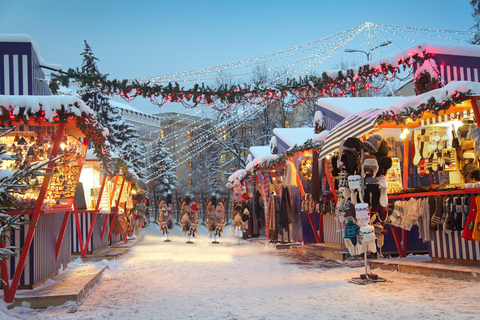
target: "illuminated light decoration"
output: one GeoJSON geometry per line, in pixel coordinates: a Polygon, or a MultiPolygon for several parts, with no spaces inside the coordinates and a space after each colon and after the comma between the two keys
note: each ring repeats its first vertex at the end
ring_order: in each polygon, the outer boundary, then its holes
{"type": "Polygon", "coordinates": [[[308,157],[308,158],[300,162],[300,171],[302,175],[305,179],[310,180],[312,179],[312,167],[313,161],[311,157],[308,157]]]}

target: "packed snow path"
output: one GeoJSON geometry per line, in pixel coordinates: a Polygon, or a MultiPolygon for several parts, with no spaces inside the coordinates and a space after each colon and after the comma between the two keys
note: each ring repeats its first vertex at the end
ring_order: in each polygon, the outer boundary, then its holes
{"type": "Polygon", "coordinates": [[[480,283],[442,279],[380,271],[375,273],[388,280],[384,283],[357,285],[347,282],[353,277],[358,277],[364,270],[361,262],[341,262],[306,256],[292,252],[267,248],[251,242],[240,241],[234,235],[231,227],[227,227],[218,244],[212,244],[204,228],[200,228],[200,235],[193,240],[195,244],[186,244],[186,239],[176,228],[170,238],[172,242],[166,243],[157,225],[151,224],[143,238],[124,256],[117,260],[108,262],[109,266],[100,283],[88,293],[82,305],[78,306],[72,304],[43,310],[16,308],[7,311],[3,304],[0,313],[0,317],[28,319],[276,319],[446,319],[479,319],[480,306],[477,302],[480,289],[480,283]]]}

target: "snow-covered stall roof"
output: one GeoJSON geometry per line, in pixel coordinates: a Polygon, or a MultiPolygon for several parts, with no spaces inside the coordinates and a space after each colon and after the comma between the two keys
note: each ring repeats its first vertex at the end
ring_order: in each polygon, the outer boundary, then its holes
{"type": "Polygon", "coordinates": [[[243,179],[247,173],[245,169],[240,169],[236,171],[231,175],[230,175],[228,179],[227,188],[230,188],[234,186],[239,184],[241,179],[243,179]]]}
{"type": "Polygon", "coordinates": [[[457,92],[468,92],[470,89],[470,96],[480,95],[480,83],[475,82],[463,81],[452,81],[442,88],[430,91],[417,96],[413,96],[405,99],[384,109],[384,111],[392,112],[395,114],[399,114],[403,112],[407,112],[409,108],[416,108],[421,105],[427,103],[433,97],[437,102],[446,100],[450,98],[457,92]]]}
{"type": "Polygon", "coordinates": [[[55,122],[54,117],[64,108],[65,113],[74,115],[78,117],[82,116],[82,114],[96,118],[96,116],[92,109],[86,105],[84,101],[76,97],[70,96],[38,96],[16,95],[0,95],[0,105],[7,111],[12,112],[13,115],[19,115],[22,109],[24,109],[23,114],[27,120],[31,115],[35,114],[41,110],[45,112],[44,119],[49,122],[55,122]]]}
{"type": "Polygon", "coordinates": [[[0,34],[0,42],[27,42],[31,43],[33,49],[41,66],[46,67],[51,69],[60,70],[62,69],[62,66],[57,64],[52,64],[45,62],[41,56],[40,55],[39,50],[37,45],[30,35],[24,34],[0,34]]]}
{"type": "Polygon", "coordinates": [[[383,109],[388,107],[405,99],[405,97],[338,97],[334,98],[320,98],[316,104],[341,116],[344,118],[356,113],[362,110],[373,108],[383,109]]]}
{"type": "MultiPolygon", "coordinates": [[[[431,54],[437,54],[452,55],[470,57],[480,57],[480,46],[466,44],[462,45],[454,45],[442,43],[430,42],[418,42],[408,48],[391,55],[387,55],[367,62],[370,67],[376,68],[380,68],[382,64],[389,65],[396,67],[400,67],[399,62],[418,54],[419,57],[424,57],[424,51],[431,54]]],[[[326,72],[327,76],[334,78],[338,76],[338,72],[343,70],[336,69],[338,70],[330,70],[326,72]]],[[[359,68],[352,68],[353,74],[357,74],[359,68]]]]}
{"type": "Polygon", "coordinates": [[[275,128],[273,131],[274,134],[286,144],[290,148],[296,145],[301,147],[306,141],[311,140],[315,142],[323,142],[325,138],[329,131],[325,130],[318,134],[315,134],[313,128],[308,127],[306,128],[275,128]]]}
{"type": "Polygon", "coordinates": [[[268,145],[266,146],[253,146],[249,148],[250,153],[251,153],[254,158],[259,158],[269,156],[271,155],[270,148],[270,146],[268,145]]]}

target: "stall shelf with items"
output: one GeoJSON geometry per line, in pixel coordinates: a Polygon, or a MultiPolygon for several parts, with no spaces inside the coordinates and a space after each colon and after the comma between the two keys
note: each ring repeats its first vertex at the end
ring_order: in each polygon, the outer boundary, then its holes
{"type": "MultiPolygon", "coordinates": [[[[384,179],[376,182],[381,207],[370,207],[371,213],[378,213],[385,228],[390,228],[396,248],[401,258],[407,255],[407,230],[411,230],[408,242],[410,248],[426,246],[431,255],[453,255],[460,259],[476,259],[480,258],[478,243],[463,243],[460,230],[450,230],[445,232],[440,229],[445,217],[440,217],[438,222],[431,222],[433,215],[427,210],[421,209],[419,200],[444,195],[452,196],[479,193],[477,182],[464,181],[473,177],[480,181],[480,175],[467,174],[465,168],[469,168],[473,172],[478,172],[478,155],[480,136],[474,134],[479,130],[472,117],[478,117],[478,94],[480,90],[480,84],[471,82],[451,82],[444,87],[402,101],[382,110],[374,109],[366,113],[362,112],[354,116],[366,120],[363,124],[358,125],[358,121],[352,118],[346,118],[346,122],[355,120],[359,135],[337,135],[345,137],[340,144],[341,162],[332,157],[331,163],[341,163],[342,169],[351,175],[359,175],[361,184],[353,189],[351,181],[342,183],[342,174],[339,175],[339,190],[349,193],[342,198],[350,199],[350,194],[358,194],[357,198],[370,204],[370,200],[364,200],[366,195],[373,196],[368,189],[374,186],[368,182],[364,170],[372,170],[376,173],[388,167],[387,174],[383,173],[384,179]],[[462,150],[462,141],[456,141],[454,135],[462,125],[462,131],[471,132],[470,143],[463,144],[467,149],[462,150]],[[388,147],[383,155],[376,154],[382,149],[382,144],[388,147]],[[419,219],[425,223],[419,223],[418,216],[425,211],[426,216],[419,219]],[[430,224],[437,229],[430,237],[430,224]],[[468,124],[458,121],[466,117],[470,118],[468,124]],[[411,236],[413,231],[419,233],[413,240],[411,236]],[[351,153],[356,155],[351,159],[346,155],[351,153]],[[383,160],[386,156],[391,159],[387,163],[383,160]],[[397,229],[401,229],[401,240],[397,229]],[[465,254],[467,251],[474,254],[465,254]]],[[[357,207],[352,203],[347,211],[342,204],[339,212],[354,218],[357,207]]],[[[337,143],[327,138],[321,156],[325,157],[329,151],[334,152],[335,148],[327,149],[337,143]]],[[[382,235],[385,245],[389,242],[386,235],[382,235]]],[[[338,133],[342,126],[340,125],[331,132],[338,133]]],[[[355,131],[354,125],[349,125],[349,132],[355,131]]],[[[438,204],[438,208],[442,208],[444,204],[438,204]]]]}
{"type": "MultiPolygon", "coordinates": [[[[389,194],[389,200],[398,206],[406,204],[413,199],[418,202],[430,200],[430,210],[424,212],[429,223],[427,227],[433,232],[426,232],[422,238],[429,244],[429,253],[433,260],[462,261],[480,261],[480,247],[478,239],[472,239],[464,236],[464,230],[469,227],[463,222],[471,210],[463,199],[472,199],[468,195],[475,195],[480,193],[478,161],[480,137],[475,133],[479,131],[478,122],[480,118],[479,105],[480,84],[472,82],[452,82],[442,88],[430,91],[411,99],[400,105],[394,105],[383,112],[378,119],[379,127],[404,127],[411,130],[405,141],[405,160],[402,168],[404,189],[389,194]],[[443,206],[442,211],[433,199],[441,199],[443,206]],[[435,215],[440,215],[437,222],[435,215]],[[450,224],[454,220],[458,223],[450,224]],[[463,208],[468,208],[466,212],[463,208]]],[[[405,240],[400,246],[401,240],[397,238],[400,256],[406,256],[405,240]]],[[[402,227],[402,241],[406,233],[402,227]]]]}
{"type": "Polygon", "coordinates": [[[12,237],[14,243],[5,243],[18,246],[23,243],[19,256],[1,264],[4,295],[5,302],[12,302],[19,286],[32,287],[58,271],[61,266],[66,266],[70,260],[70,249],[69,216],[75,201],[77,183],[82,169],[83,161],[89,142],[93,143],[97,152],[101,154],[102,166],[107,166],[109,155],[103,152],[105,145],[104,129],[99,125],[93,112],[84,102],[75,97],[53,96],[0,96],[0,126],[14,129],[0,141],[10,148],[7,153],[12,154],[16,160],[7,160],[2,163],[2,170],[20,170],[33,163],[48,162],[46,172],[50,173],[29,182],[32,186],[17,198],[24,204],[12,211],[7,211],[7,214],[24,214],[32,223],[19,232],[25,235],[25,239],[19,243],[15,242],[17,235],[12,237]],[[24,270],[28,259],[28,271],[24,270]]]}

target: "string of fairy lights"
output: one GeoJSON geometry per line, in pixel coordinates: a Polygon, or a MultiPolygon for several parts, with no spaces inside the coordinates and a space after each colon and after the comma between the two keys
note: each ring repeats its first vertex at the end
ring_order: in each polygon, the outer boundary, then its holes
{"type": "MultiPolygon", "coordinates": [[[[460,37],[473,37],[473,32],[458,30],[444,30],[429,28],[420,28],[402,27],[383,24],[375,24],[368,22],[359,26],[323,38],[257,57],[195,70],[129,80],[130,82],[137,81],[143,84],[158,84],[176,82],[189,83],[215,80],[228,81],[244,77],[259,78],[263,75],[268,74],[267,83],[262,84],[266,87],[273,87],[278,84],[296,76],[300,77],[314,73],[326,61],[337,53],[354,39],[363,33],[363,40],[361,46],[362,51],[370,53],[369,49],[389,41],[388,47],[395,51],[401,50],[401,46],[394,40],[399,39],[411,42],[416,42],[410,37],[415,35],[427,38],[435,38],[454,41],[467,42],[469,41],[460,37]],[[292,62],[288,59],[297,59],[292,62]]],[[[196,154],[208,148],[211,144],[205,142],[197,145],[194,140],[172,153],[172,157],[177,160],[177,165],[184,163],[196,154]],[[184,152],[185,148],[193,147],[196,152],[184,152]]],[[[232,120],[244,119],[262,111],[268,101],[251,96],[246,102],[253,107],[237,114],[232,120]]],[[[212,126],[215,130],[219,130],[225,126],[225,121],[217,121],[213,118],[206,120],[201,116],[189,124],[193,127],[212,126]]],[[[185,127],[162,137],[162,143],[166,145],[185,135],[189,128],[185,127]]],[[[225,102],[215,98],[209,108],[219,111],[228,106],[225,102]]],[[[154,135],[175,125],[174,121],[168,126],[150,131],[140,138],[154,135]]],[[[148,181],[155,179],[166,173],[153,172],[147,176],[148,181]]],[[[370,52],[377,57],[381,56],[383,48],[380,47],[370,52]]],[[[389,86],[389,90],[393,91],[391,79],[387,79],[383,85],[389,86]]],[[[192,115],[196,116],[206,110],[198,108],[192,115]]],[[[240,124],[227,126],[229,132],[237,128],[240,124]]],[[[151,164],[141,172],[146,172],[159,162],[151,164]]],[[[357,56],[358,60],[365,58],[360,51],[357,56]]],[[[145,146],[152,146],[157,141],[154,139],[145,146]]],[[[150,124],[144,124],[136,128],[148,128],[150,124]]],[[[236,103],[228,104],[233,107],[236,103]]],[[[124,97],[128,102],[128,97],[124,97]]],[[[159,105],[166,102],[162,101],[159,105]]]]}
{"type": "MultiPolygon", "coordinates": [[[[183,156],[176,160],[176,166],[183,164],[195,157],[201,152],[207,149],[212,146],[216,142],[211,140],[207,140],[202,143],[198,144],[193,141],[189,144],[184,146],[175,152],[175,154],[178,153],[183,154],[183,156]],[[184,153],[184,150],[193,146],[189,153],[184,153]]],[[[176,170],[176,167],[172,167],[168,169],[160,172],[152,172],[144,177],[145,182],[148,183],[163,176],[168,173],[172,171],[176,170]]],[[[263,110],[263,106],[255,109],[247,109],[241,114],[236,114],[238,119],[241,115],[247,119],[258,114],[263,110]]],[[[222,133],[226,134],[233,131],[243,124],[241,121],[233,121],[234,125],[226,126],[226,130],[225,128],[222,133]]],[[[160,161],[150,165],[140,172],[146,171],[158,164],[160,161]]],[[[233,122],[229,119],[223,122],[224,127],[227,122],[233,122]]]]}
{"type": "MultiPolygon", "coordinates": [[[[374,35],[382,41],[380,42],[387,42],[388,37],[380,31],[387,32],[391,34],[396,34],[396,32],[389,30],[385,30],[377,28],[373,28],[374,25],[370,24],[364,25],[370,32],[366,33],[364,41],[363,49],[367,49],[374,40],[372,35],[374,35]]],[[[430,32],[432,36],[443,39],[458,40],[458,39],[451,37],[441,36],[433,34],[433,33],[437,32],[449,34],[464,34],[471,35],[471,33],[467,31],[453,31],[453,32],[435,29],[409,28],[405,28],[411,33],[430,32]]],[[[315,68],[323,62],[328,56],[322,59],[313,66],[313,68],[311,64],[308,69],[309,71],[315,68]]],[[[397,44],[393,43],[388,46],[392,48],[397,44]]],[[[401,36],[412,42],[415,42],[412,40],[407,37],[401,36]]],[[[387,85],[391,86],[391,82],[387,82],[387,85]]],[[[395,27],[386,25],[383,27],[395,27]]],[[[337,50],[331,50],[334,54],[337,50]]],[[[467,41],[462,39],[461,39],[458,41],[467,41]]],[[[399,29],[398,27],[393,29],[399,29]]],[[[396,51],[400,50],[398,48],[396,51]]]]}

